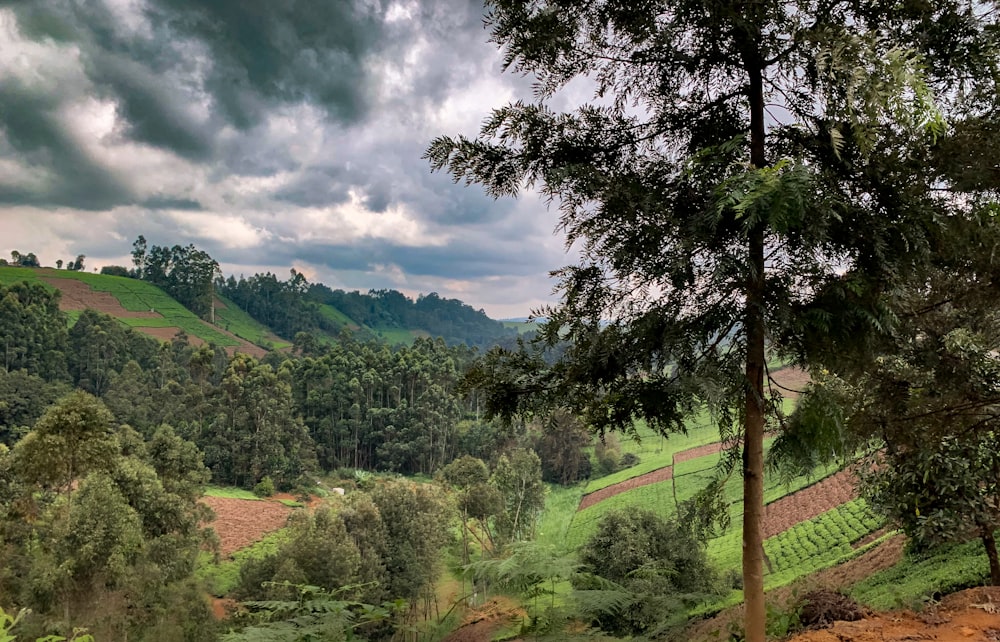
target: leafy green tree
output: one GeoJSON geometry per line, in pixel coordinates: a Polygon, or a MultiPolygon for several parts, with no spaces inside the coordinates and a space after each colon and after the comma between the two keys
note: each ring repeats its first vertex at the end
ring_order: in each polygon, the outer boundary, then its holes
{"type": "Polygon", "coordinates": [[[145,239],[140,235],[133,245],[133,261],[138,277],[151,283],[162,289],[196,314],[206,318],[210,315],[213,306],[214,282],[219,273],[219,265],[210,255],[191,244],[185,247],[175,245],[171,247],[154,245],[147,248],[145,239]]]}
{"type": "Polygon", "coordinates": [[[660,430],[683,430],[683,418],[700,404],[709,404],[727,437],[734,432],[743,444],[744,514],[744,579],[748,641],[763,642],[765,629],[761,521],[763,513],[763,436],[767,420],[780,406],[766,387],[766,342],[807,360],[814,339],[830,337],[856,345],[891,323],[878,297],[937,248],[943,222],[964,208],[954,199],[941,198],[932,159],[937,140],[946,134],[943,118],[990,114],[996,75],[995,13],[970,3],[822,2],[628,2],[604,0],[569,9],[559,2],[490,1],[487,22],[508,68],[536,77],[536,101],[513,103],[492,112],[477,138],[438,138],[426,152],[434,169],[448,169],[456,180],[480,183],[494,196],[516,195],[528,184],[560,205],[560,228],[581,248],[582,264],[557,271],[562,300],[541,333],[550,344],[569,339],[573,345],[555,367],[514,376],[496,383],[495,408],[509,412],[525,409],[509,391],[535,392],[582,412],[594,429],[629,431],[638,416],[660,430]],[[564,86],[580,77],[592,83],[594,100],[570,112],[558,112],[564,86]]]}
{"type": "Polygon", "coordinates": [[[275,554],[258,559],[248,559],[240,570],[240,582],[238,593],[243,598],[259,599],[281,597],[293,597],[283,593],[282,583],[313,585],[326,590],[337,590],[356,583],[358,571],[361,565],[361,556],[357,546],[348,534],[343,520],[339,514],[326,507],[313,513],[302,512],[294,513],[289,527],[290,537],[275,554]]]}
{"type": "Polygon", "coordinates": [[[865,494],[875,509],[893,518],[919,546],[979,538],[987,555],[991,585],[1000,586],[1000,560],[998,556],[995,533],[1000,527],[1000,454],[996,447],[999,435],[991,430],[981,430],[969,435],[957,437],[950,436],[900,450],[890,451],[879,457],[879,467],[872,472],[865,486],[865,494]]]}
{"type": "Polygon", "coordinates": [[[21,369],[47,380],[60,380],[66,377],[67,328],[65,316],[59,309],[60,292],[48,291],[39,283],[20,282],[8,285],[0,284],[0,361],[4,370],[9,373],[21,369]]]}
{"type": "Polygon", "coordinates": [[[100,401],[88,393],[76,391],[69,394],[47,410],[28,435],[18,442],[14,450],[15,461],[21,477],[30,483],[68,493],[73,482],[92,472],[107,472],[113,468],[118,451],[118,438],[111,424],[112,416],[100,401]]]}
{"type": "Polygon", "coordinates": [[[279,489],[288,489],[295,485],[303,475],[315,468],[315,460],[310,437],[294,409],[288,371],[275,372],[269,365],[260,364],[248,355],[237,354],[231,362],[221,383],[222,404],[206,435],[202,439],[207,462],[218,480],[250,489],[265,476],[270,476],[279,489]]]}
{"type": "Polygon", "coordinates": [[[585,449],[591,444],[591,436],[585,429],[577,418],[564,411],[556,411],[544,420],[541,428],[534,433],[533,448],[541,460],[543,481],[567,485],[589,477],[591,464],[585,449]]]}
{"type": "Polygon", "coordinates": [[[533,538],[537,519],[544,507],[545,495],[545,487],[542,481],[541,463],[536,453],[527,449],[520,448],[501,456],[494,467],[489,482],[501,495],[502,509],[495,518],[495,532],[499,543],[508,543],[533,538]]]}
{"type": "Polygon", "coordinates": [[[995,255],[1000,246],[1000,226],[995,222],[996,204],[984,204],[971,222],[954,221],[956,242],[937,255],[933,268],[913,273],[889,302],[897,320],[893,333],[868,346],[863,354],[836,354],[825,362],[833,371],[817,377],[771,450],[775,465],[794,475],[836,458],[849,459],[858,451],[870,453],[877,465],[870,474],[862,474],[863,487],[874,503],[897,521],[919,546],[979,536],[985,547],[994,584],[1000,576],[993,533],[1000,525],[997,490],[1000,483],[1000,463],[992,447],[1000,420],[1000,363],[995,355],[1000,347],[1000,324],[996,308],[995,255]]]}
{"type": "Polygon", "coordinates": [[[21,370],[7,372],[0,370],[0,443],[11,446],[24,435],[50,405],[69,391],[68,386],[62,382],[47,383],[40,377],[21,370]]]}
{"type": "Polygon", "coordinates": [[[51,407],[10,454],[0,454],[0,536],[6,545],[0,552],[0,566],[10,571],[0,574],[1,594],[35,610],[30,630],[69,629],[68,622],[84,623],[103,639],[125,638],[210,640],[209,610],[192,576],[197,556],[208,535],[200,525],[210,517],[208,509],[199,503],[208,474],[197,451],[166,427],[159,428],[148,443],[130,427],[111,428],[112,416],[95,397],[77,390],[51,407]]]}
{"type": "Polygon", "coordinates": [[[423,610],[411,609],[412,616],[428,615],[433,595],[433,586],[439,574],[442,550],[451,537],[452,515],[446,498],[435,485],[417,484],[401,480],[379,485],[371,493],[372,500],[377,508],[385,528],[387,547],[384,559],[388,580],[385,592],[394,599],[402,599],[414,607],[423,602],[423,610]]]}
{"type": "Polygon", "coordinates": [[[632,507],[610,513],[601,520],[597,531],[578,552],[584,574],[573,579],[575,587],[581,590],[592,590],[606,586],[602,581],[609,582],[629,595],[628,603],[612,603],[617,607],[598,614],[597,618],[603,628],[618,633],[650,633],[665,625],[674,625],[685,622],[689,604],[716,590],[716,575],[708,560],[703,543],[697,540],[691,530],[674,521],[669,521],[645,509],[632,507]]]}

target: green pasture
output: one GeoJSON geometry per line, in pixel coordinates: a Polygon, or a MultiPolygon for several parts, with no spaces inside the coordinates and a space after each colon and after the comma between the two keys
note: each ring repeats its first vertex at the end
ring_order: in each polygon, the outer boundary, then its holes
{"type": "Polygon", "coordinates": [[[279,349],[291,347],[292,343],[274,334],[271,329],[257,321],[231,301],[221,296],[215,297],[227,307],[215,309],[215,325],[239,337],[256,345],[270,349],[279,349]]]}
{"type": "Polygon", "coordinates": [[[205,488],[204,495],[207,496],[232,499],[251,500],[261,500],[261,498],[255,495],[250,491],[245,489],[234,487],[212,486],[210,485],[205,488]]]}
{"type": "Polygon", "coordinates": [[[411,345],[418,336],[424,337],[431,336],[425,332],[400,328],[394,328],[383,327],[379,328],[373,328],[373,332],[380,338],[390,345],[411,345]]]}

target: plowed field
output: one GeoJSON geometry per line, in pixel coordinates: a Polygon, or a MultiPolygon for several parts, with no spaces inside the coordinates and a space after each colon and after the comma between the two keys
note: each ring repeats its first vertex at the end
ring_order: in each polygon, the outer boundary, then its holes
{"type": "Polygon", "coordinates": [[[799,523],[816,517],[853,499],[857,496],[854,473],[845,469],[797,492],[785,496],[765,506],[764,529],[764,539],[780,534],[799,523]]]}
{"type": "Polygon", "coordinates": [[[216,516],[215,521],[209,524],[216,532],[220,540],[220,553],[226,556],[259,540],[268,533],[284,527],[290,514],[293,509],[276,501],[257,501],[205,496],[201,501],[212,509],[216,516]]]}

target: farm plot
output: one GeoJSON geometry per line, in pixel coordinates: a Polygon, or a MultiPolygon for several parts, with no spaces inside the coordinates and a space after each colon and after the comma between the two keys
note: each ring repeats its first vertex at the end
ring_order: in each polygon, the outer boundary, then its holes
{"type": "Polygon", "coordinates": [[[279,502],[230,498],[226,497],[206,496],[201,501],[215,512],[215,520],[208,525],[214,529],[220,540],[220,551],[223,556],[229,556],[235,551],[246,547],[259,540],[268,533],[284,527],[290,514],[294,509],[279,502]]]}

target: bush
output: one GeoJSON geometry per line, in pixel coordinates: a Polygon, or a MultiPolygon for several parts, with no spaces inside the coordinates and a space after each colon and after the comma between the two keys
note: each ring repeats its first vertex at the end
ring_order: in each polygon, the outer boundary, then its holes
{"type": "Polygon", "coordinates": [[[640,457],[635,453],[629,452],[623,454],[621,458],[620,463],[621,468],[628,468],[636,465],[640,463],[640,457]]]}
{"type": "Polygon", "coordinates": [[[609,513],[601,521],[596,532],[580,550],[579,556],[585,573],[573,580],[575,588],[592,588],[610,581],[631,595],[630,605],[625,608],[601,614],[596,619],[602,628],[617,634],[639,634],[657,632],[683,623],[688,604],[716,591],[719,584],[716,573],[710,566],[703,544],[688,530],[675,521],[669,521],[648,510],[632,507],[609,513]]]}
{"type": "Polygon", "coordinates": [[[258,497],[270,497],[274,495],[275,491],[275,485],[273,481],[269,476],[265,476],[255,485],[252,492],[258,497]]]}

